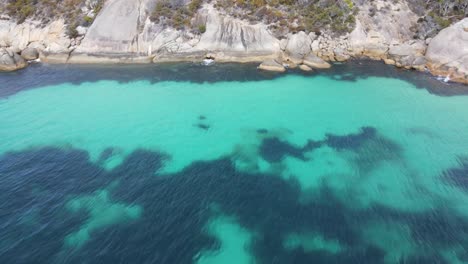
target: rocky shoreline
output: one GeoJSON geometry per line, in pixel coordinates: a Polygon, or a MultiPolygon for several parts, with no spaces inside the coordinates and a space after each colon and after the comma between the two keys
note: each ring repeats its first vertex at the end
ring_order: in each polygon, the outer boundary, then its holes
{"type": "Polygon", "coordinates": [[[145,9],[150,9],[150,0],[138,2],[127,0],[109,0],[90,27],[81,29],[77,37],[71,39],[66,33],[66,23],[62,18],[44,26],[34,21],[29,21],[19,24],[7,19],[0,20],[0,71],[14,71],[28,66],[27,61],[39,59],[45,63],[98,64],[149,63],[199,61],[209,58],[219,62],[259,63],[259,69],[283,72],[287,68],[299,68],[305,71],[330,68],[330,62],[342,62],[352,59],[364,59],[381,60],[388,64],[407,69],[426,71],[451,81],[468,84],[468,17],[444,29],[433,38],[424,40],[414,39],[407,27],[418,19],[407,7],[400,3],[392,6],[391,14],[378,13],[371,18],[366,8],[358,13],[355,30],[340,37],[325,33],[318,34],[301,31],[287,34],[284,38],[275,37],[263,23],[250,23],[219,12],[212,4],[206,4],[198,11],[197,18],[206,21],[206,32],[198,34],[168,28],[163,28],[151,22],[145,9]],[[117,15],[126,12],[128,21],[123,21],[117,28],[114,21],[117,15]],[[386,21],[379,24],[376,19],[386,21]]]}

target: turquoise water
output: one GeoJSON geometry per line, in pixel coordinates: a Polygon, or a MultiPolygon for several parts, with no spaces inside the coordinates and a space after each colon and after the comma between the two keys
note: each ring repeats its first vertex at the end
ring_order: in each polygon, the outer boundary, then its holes
{"type": "Polygon", "coordinates": [[[189,78],[155,81],[139,79],[125,81],[107,80],[68,82],[66,77],[60,82],[12,92],[0,99],[0,181],[3,186],[2,202],[0,256],[2,263],[25,263],[34,258],[40,263],[70,263],[85,259],[92,263],[190,263],[468,263],[468,124],[468,96],[443,97],[415,87],[415,83],[390,77],[374,76],[347,81],[328,75],[300,75],[291,74],[273,78],[237,81],[189,82],[189,78]],[[36,249],[28,253],[23,251],[32,245],[36,249]],[[47,202],[54,201],[52,210],[47,202]]]}

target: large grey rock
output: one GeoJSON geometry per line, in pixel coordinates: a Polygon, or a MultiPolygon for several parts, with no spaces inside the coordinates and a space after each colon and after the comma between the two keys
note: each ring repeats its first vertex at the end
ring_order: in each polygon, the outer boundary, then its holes
{"type": "Polygon", "coordinates": [[[38,58],[39,57],[39,53],[37,49],[35,48],[29,48],[29,47],[25,49],[21,52],[21,57],[22,57],[26,60],[34,60],[38,58]]]}
{"type": "Polygon", "coordinates": [[[292,65],[298,65],[302,64],[304,56],[305,55],[303,55],[296,53],[286,53],[285,55],[284,53],[284,58],[283,58],[286,63],[292,65]]]}
{"type": "Polygon", "coordinates": [[[410,44],[404,43],[405,44],[395,45],[390,47],[388,52],[390,56],[396,56],[400,57],[412,55],[414,54],[414,50],[412,48],[410,44]]]}
{"type": "Polygon", "coordinates": [[[414,33],[411,28],[417,25],[418,18],[421,17],[412,12],[405,0],[404,1],[372,0],[374,1],[353,1],[360,10],[356,16],[356,27],[351,37],[356,44],[363,44],[376,41],[373,37],[378,36],[378,42],[383,43],[390,43],[395,42],[402,43],[413,39],[414,33]],[[363,43],[359,43],[361,39],[365,41],[363,43]]]}
{"type": "Polygon", "coordinates": [[[285,72],[285,70],[286,70],[284,66],[276,61],[277,60],[270,59],[261,63],[258,67],[258,69],[267,71],[280,72],[285,72]]]}
{"type": "Polygon", "coordinates": [[[304,58],[303,63],[304,64],[310,67],[318,69],[327,69],[331,67],[331,65],[327,62],[315,55],[311,54],[309,54],[304,58]]]}
{"type": "Polygon", "coordinates": [[[299,32],[295,34],[290,34],[287,39],[287,44],[285,50],[286,53],[289,54],[298,55],[303,57],[311,52],[312,38],[304,32],[302,31],[299,32]]]}
{"type": "Polygon", "coordinates": [[[411,29],[417,25],[418,16],[410,9],[405,1],[395,1],[376,0],[372,1],[353,1],[360,10],[356,16],[356,25],[354,29],[348,36],[348,50],[351,56],[356,57],[366,57],[378,60],[388,60],[387,53],[391,44],[408,42],[413,39],[414,34],[411,29]]]}
{"type": "Polygon", "coordinates": [[[423,56],[417,56],[412,63],[411,68],[421,71],[425,71],[426,69],[426,65],[427,61],[425,57],[423,56]]]}
{"type": "Polygon", "coordinates": [[[466,18],[443,30],[430,42],[426,53],[427,65],[432,74],[436,75],[449,76],[451,80],[461,82],[468,83],[468,32],[464,29],[468,28],[468,18],[466,18]]]}
{"type": "Polygon", "coordinates": [[[199,42],[194,48],[195,50],[218,51],[230,51],[228,52],[240,51],[246,53],[266,52],[273,53],[277,53],[280,49],[280,41],[273,36],[268,30],[266,25],[262,23],[251,24],[251,23],[227,16],[222,15],[210,4],[206,4],[200,12],[202,16],[205,16],[206,26],[206,31],[201,37],[199,42]]]}
{"type": "Polygon", "coordinates": [[[414,56],[420,56],[425,54],[426,48],[424,41],[410,41],[412,42],[401,43],[394,45],[390,46],[389,50],[388,51],[389,56],[394,57],[401,57],[413,55],[414,56]]]}
{"type": "Polygon", "coordinates": [[[408,42],[395,44],[390,46],[388,53],[388,58],[384,60],[388,64],[393,64],[399,67],[409,69],[413,68],[421,71],[425,69],[425,61],[424,56],[426,49],[426,45],[424,41],[410,41],[408,42]],[[392,61],[394,63],[388,63],[392,61]]]}
{"type": "Polygon", "coordinates": [[[27,66],[27,62],[19,55],[18,54],[8,50],[4,48],[3,48],[1,49],[0,50],[0,71],[12,71],[24,68],[27,66]]]}
{"type": "Polygon", "coordinates": [[[299,64],[299,69],[303,70],[301,71],[310,72],[314,70],[310,67],[306,65],[302,64],[300,66],[299,64]]]}
{"type": "Polygon", "coordinates": [[[50,24],[43,26],[40,21],[28,21],[19,25],[12,21],[8,21],[0,20],[0,43],[3,43],[2,46],[8,46],[16,49],[20,51],[30,47],[36,48],[39,50],[47,50],[49,52],[69,52],[68,48],[70,45],[70,40],[66,33],[67,31],[67,27],[63,19],[59,19],[51,22],[50,24]]]}
{"type": "Polygon", "coordinates": [[[156,0],[142,0],[138,1],[132,0],[110,0],[105,3],[103,8],[87,31],[86,35],[81,44],[75,52],[79,53],[131,53],[146,52],[148,48],[142,46],[139,36],[144,25],[146,14],[151,12],[150,7],[156,0]]]}
{"type": "Polygon", "coordinates": [[[279,40],[270,34],[266,25],[262,23],[252,23],[221,14],[212,4],[205,4],[193,19],[204,22],[207,30],[202,34],[195,35],[188,32],[169,28],[164,28],[150,21],[148,16],[157,0],[108,0],[103,9],[96,18],[93,24],[88,30],[80,45],[74,50],[71,57],[75,54],[90,54],[108,55],[112,58],[116,54],[132,54],[136,56],[156,56],[157,61],[174,59],[176,61],[182,60],[185,54],[190,57],[194,54],[211,52],[216,55],[217,61],[237,61],[236,56],[241,61],[262,61],[267,57],[273,57],[280,49],[279,40]],[[119,21],[118,26],[115,21],[119,21]]]}
{"type": "Polygon", "coordinates": [[[368,57],[372,59],[385,59],[388,49],[388,45],[384,36],[380,32],[376,31],[365,32],[363,27],[358,20],[355,30],[350,34],[349,39],[349,43],[353,56],[363,56],[368,57]]]}
{"type": "Polygon", "coordinates": [[[336,47],[333,51],[334,53],[334,57],[336,61],[341,62],[346,61],[350,59],[350,56],[346,50],[340,47],[336,47]]]}

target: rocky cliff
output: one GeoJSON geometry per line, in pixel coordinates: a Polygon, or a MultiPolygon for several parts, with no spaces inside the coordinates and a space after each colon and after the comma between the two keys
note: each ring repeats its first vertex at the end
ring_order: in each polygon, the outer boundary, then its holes
{"type": "MultiPolygon", "coordinates": [[[[282,71],[281,67],[322,68],[330,67],[325,61],[344,61],[354,58],[370,58],[408,69],[427,70],[436,75],[449,76],[453,81],[467,82],[468,56],[467,19],[462,20],[437,33],[443,21],[431,29],[428,25],[437,18],[434,14],[415,8],[421,5],[413,0],[388,1],[380,0],[369,1],[313,0],[275,4],[262,0],[264,5],[253,12],[245,9],[256,5],[259,1],[226,6],[226,1],[197,2],[195,6],[193,0],[117,0],[97,1],[82,1],[82,8],[74,16],[82,19],[82,24],[76,24],[71,28],[67,18],[59,16],[45,23],[36,16],[20,21],[4,14],[0,18],[0,51],[2,70],[11,70],[26,66],[20,54],[25,49],[29,50],[27,60],[34,59],[36,49],[42,61],[53,63],[149,63],[153,62],[199,60],[208,57],[221,61],[246,62],[258,61],[282,71]],[[328,10],[326,15],[332,16],[327,23],[307,14],[311,5],[325,5],[323,10],[328,10]],[[340,10],[336,3],[341,3],[350,12],[345,15],[332,13],[340,10]],[[170,18],[154,19],[155,16],[165,17],[164,10],[173,12],[170,18]],[[286,12],[295,13],[290,17],[285,17],[286,12]],[[333,19],[343,22],[334,23],[333,19]],[[97,9],[97,3],[103,4],[97,9]],[[159,7],[158,13],[153,12],[159,7]]],[[[458,11],[466,6],[456,6],[458,11]]]]}
{"type": "Polygon", "coordinates": [[[461,82],[468,83],[468,18],[467,18],[441,31],[435,38],[430,41],[426,54],[428,68],[434,75],[448,76],[451,80],[461,82]]]}

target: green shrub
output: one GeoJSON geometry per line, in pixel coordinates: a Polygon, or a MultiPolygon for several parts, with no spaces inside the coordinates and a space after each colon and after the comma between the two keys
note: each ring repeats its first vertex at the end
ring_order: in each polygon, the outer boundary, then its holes
{"type": "Polygon", "coordinates": [[[198,29],[199,33],[203,34],[204,33],[206,32],[206,25],[204,24],[202,24],[198,26],[198,29]]]}
{"type": "Polygon", "coordinates": [[[71,24],[70,23],[67,27],[67,35],[72,38],[74,38],[78,37],[78,33],[77,29],[78,25],[75,23],[71,24]]]}
{"type": "Polygon", "coordinates": [[[162,0],[157,3],[153,11],[150,16],[150,20],[159,23],[164,21],[165,25],[173,27],[177,29],[181,29],[188,28],[191,24],[190,22],[193,17],[202,4],[202,0],[193,0],[187,5],[175,5],[169,0],[162,0]]]}
{"type": "Polygon", "coordinates": [[[87,16],[86,16],[83,18],[84,20],[87,24],[91,24],[94,20],[94,18],[87,16]]]}
{"type": "Polygon", "coordinates": [[[33,1],[29,0],[11,0],[13,1],[9,1],[6,7],[7,12],[9,16],[17,18],[19,24],[23,22],[34,13],[35,9],[35,7],[33,1]]]}
{"type": "Polygon", "coordinates": [[[189,3],[188,8],[189,12],[192,14],[196,12],[201,6],[202,2],[201,0],[193,0],[189,3]]]}
{"type": "Polygon", "coordinates": [[[434,18],[435,22],[438,24],[441,29],[445,28],[451,25],[451,23],[450,19],[446,19],[438,15],[434,12],[430,12],[429,15],[434,18]]]}
{"type": "MultiPolygon", "coordinates": [[[[82,13],[81,8],[86,5],[86,0],[6,0],[7,4],[5,6],[5,12],[19,23],[23,22],[28,18],[33,18],[36,20],[41,20],[44,24],[54,19],[64,18],[68,25],[70,34],[74,35],[74,30],[71,28],[81,25],[90,25],[94,20],[82,13]]],[[[94,8],[95,15],[101,10],[105,0],[98,0],[94,8]]]]}
{"type": "Polygon", "coordinates": [[[355,25],[355,21],[354,14],[355,10],[354,3],[350,0],[343,0],[343,2],[339,0],[331,0],[324,3],[328,4],[320,6],[318,1],[310,3],[302,12],[302,18],[306,31],[313,32],[319,31],[322,29],[330,29],[334,32],[339,33],[351,32],[355,25]]]}

